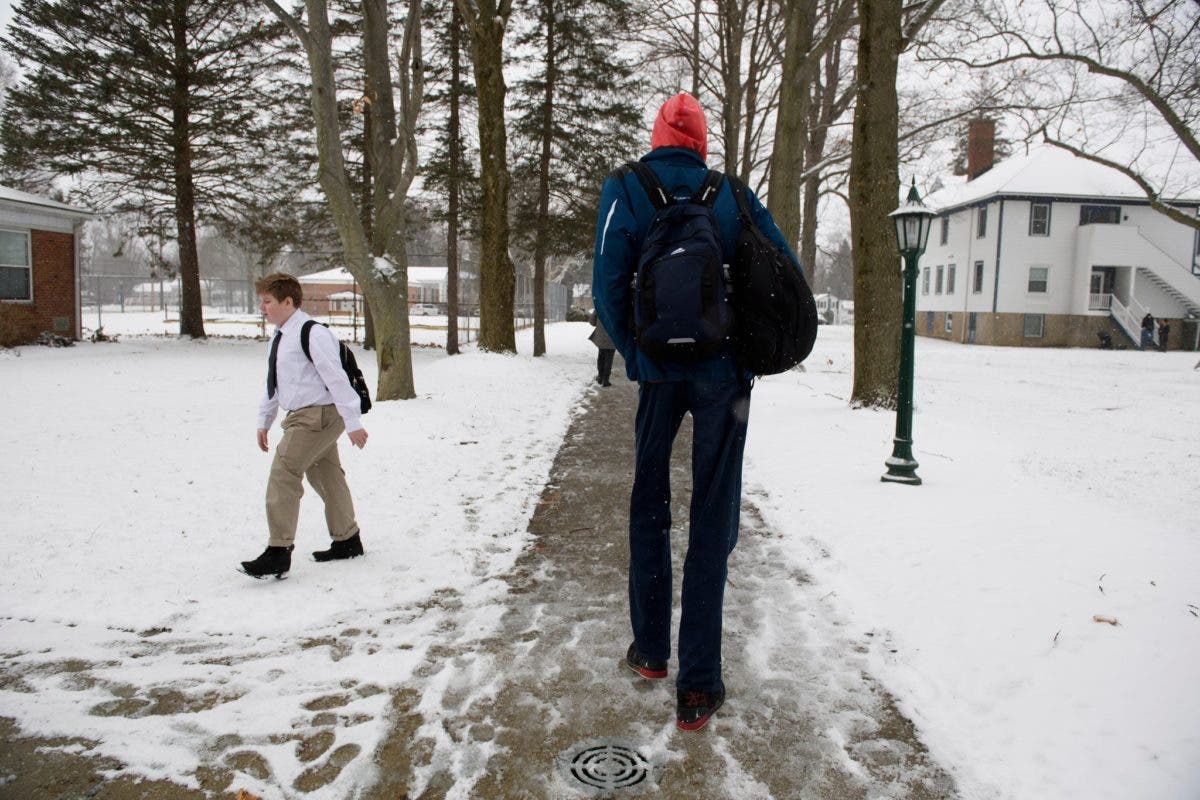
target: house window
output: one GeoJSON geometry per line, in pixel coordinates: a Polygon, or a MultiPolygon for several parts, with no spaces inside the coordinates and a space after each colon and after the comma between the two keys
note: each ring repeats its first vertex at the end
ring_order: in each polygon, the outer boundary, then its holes
{"type": "Polygon", "coordinates": [[[1030,220],[1029,235],[1034,236],[1048,236],[1050,231],[1050,203],[1038,203],[1036,202],[1031,204],[1031,213],[1030,220]]]}
{"type": "Polygon", "coordinates": [[[976,294],[980,294],[983,288],[984,268],[984,261],[976,261],[974,264],[974,271],[972,292],[976,294]]]}
{"type": "Polygon", "coordinates": [[[949,227],[950,220],[948,215],[941,217],[940,240],[940,244],[945,245],[948,243],[949,227]]]}
{"type": "Polygon", "coordinates": [[[983,206],[978,209],[977,220],[977,229],[976,234],[977,238],[982,238],[986,236],[987,222],[987,206],[983,206]]]}
{"type": "Polygon", "coordinates": [[[927,311],[926,316],[926,332],[930,334],[932,333],[934,325],[934,311],[927,311]]]}
{"type": "Polygon", "coordinates": [[[1024,317],[1024,327],[1023,334],[1025,338],[1042,338],[1044,333],[1044,314],[1026,314],[1024,317]]]}
{"type": "Polygon", "coordinates": [[[945,319],[945,325],[944,329],[946,333],[953,333],[953,314],[947,312],[945,319]]]}
{"type": "Polygon", "coordinates": [[[936,268],[935,289],[935,294],[943,294],[944,272],[944,266],[939,264],[936,268]]]}
{"type": "Polygon", "coordinates": [[[32,300],[32,283],[30,253],[30,235],[26,232],[0,230],[0,300],[10,300],[27,301],[32,300]]]}
{"type": "Polygon", "coordinates": [[[926,267],[923,271],[922,286],[922,294],[928,295],[930,290],[930,268],[926,267]]]}
{"type": "Polygon", "coordinates": [[[1046,293],[1048,281],[1048,267],[1031,267],[1029,271],[1027,292],[1031,293],[1046,293]]]}
{"type": "Polygon", "coordinates": [[[1119,224],[1121,215],[1121,207],[1110,205],[1080,205],[1080,225],[1099,224],[1119,224]]]}
{"type": "Polygon", "coordinates": [[[947,265],[946,294],[953,294],[955,290],[956,265],[947,265]]]}

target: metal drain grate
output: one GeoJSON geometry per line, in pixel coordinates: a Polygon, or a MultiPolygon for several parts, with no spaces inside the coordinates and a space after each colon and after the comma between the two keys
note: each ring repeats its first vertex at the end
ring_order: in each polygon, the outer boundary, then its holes
{"type": "Polygon", "coordinates": [[[578,743],[565,751],[556,758],[559,774],[573,789],[580,790],[592,796],[629,795],[636,794],[658,780],[661,769],[640,752],[633,743],[619,739],[594,739],[578,743]]]}

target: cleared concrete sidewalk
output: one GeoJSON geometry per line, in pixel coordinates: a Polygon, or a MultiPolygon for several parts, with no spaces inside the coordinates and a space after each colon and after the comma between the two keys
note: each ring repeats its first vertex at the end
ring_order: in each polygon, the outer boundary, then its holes
{"type": "MultiPolygon", "coordinates": [[[[510,599],[497,636],[479,641],[462,632],[461,643],[434,651],[423,673],[429,686],[412,686],[395,696],[393,731],[375,756],[382,780],[364,795],[370,798],[544,798],[648,796],[675,798],[957,798],[952,779],[931,759],[892,698],[865,673],[861,646],[851,642],[823,610],[828,608],[802,571],[789,567],[752,503],[744,504],[739,545],[732,556],[725,611],[724,674],[729,700],[703,732],[685,733],[674,729],[674,683],[643,681],[620,664],[630,638],[626,606],[627,527],[636,386],[622,379],[591,393],[565,438],[529,529],[536,539],[507,579],[510,599]],[[601,791],[563,776],[555,759],[580,741],[618,738],[650,763],[648,777],[629,789],[601,791]]],[[[690,420],[686,420],[676,443],[673,473],[676,626],[690,487],[690,420]]],[[[600,762],[601,778],[621,765],[600,762]]]]}

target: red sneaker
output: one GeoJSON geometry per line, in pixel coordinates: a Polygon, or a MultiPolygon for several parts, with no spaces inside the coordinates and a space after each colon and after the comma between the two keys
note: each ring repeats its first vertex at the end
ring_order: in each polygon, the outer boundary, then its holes
{"type": "Polygon", "coordinates": [[[644,678],[652,680],[659,680],[667,677],[667,666],[666,661],[656,661],[647,659],[641,656],[636,649],[635,644],[631,644],[625,658],[625,665],[644,678]]]}
{"type": "Polygon", "coordinates": [[[677,690],[677,726],[680,730],[689,731],[697,731],[703,728],[712,716],[723,704],[726,691],[722,688],[714,692],[706,692],[677,690]]]}

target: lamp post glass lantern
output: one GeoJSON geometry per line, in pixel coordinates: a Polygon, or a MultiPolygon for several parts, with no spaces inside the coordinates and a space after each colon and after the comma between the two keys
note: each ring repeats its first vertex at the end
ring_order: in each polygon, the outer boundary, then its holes
{"type": "Polygon", "coordinates": [[[922,203],[913,180],[906,202],[890,215],[895,225],[899,253],[903,258],[903,319],[901,339],[901,359],[899,377],[896,428],[892,455],[885,462],[887,469],[881,481],[920,486],[922,481],[916,473],[918,465],[912,454],[912,408],[915,348],[915,299],[919,257],[925,250],[935,213],[922,203]]]}

